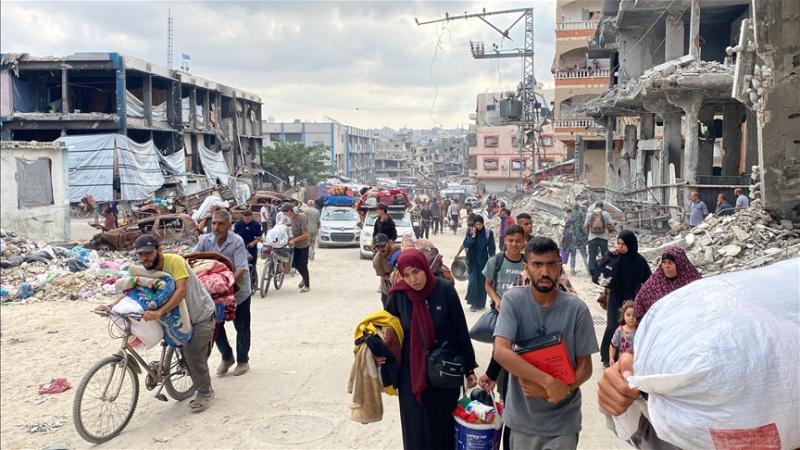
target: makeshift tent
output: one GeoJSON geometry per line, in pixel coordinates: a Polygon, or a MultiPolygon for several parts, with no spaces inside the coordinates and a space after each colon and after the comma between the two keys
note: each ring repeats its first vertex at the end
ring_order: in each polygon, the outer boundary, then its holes
{"type": "Polygon", "coordinates": [[[183,149],[181,149],[169,155],[163,155],[158,151],[158,156],[162,169],[166,174],[176,176],[179,178],[181,184],[185,189],[188,183],[187,174],[185,167],[185,157],[183,149]]]}
{"type": "Polygon", "coordinates": [[[62,142],[68,148],[69,172],[69,202],[74,203],[80,202],[85,195],[90,195],[98,202],[109,202],[113,200],[113,186],[114,164],[116,145],[117,134],[99,134],[97,135],[81,135],[60,137],[56,142],[62,142]]]}
{"type": "MultiPolygon", "coordinates": [[[[191,119],[191,104],[190,97],[185,97],[181,99],[182,109],[182,123],[190,123],[191,119]]],[[[204,122],[204,111],[202,105],[198,104],[195,109],[195,113],[198,125],[202,125],[204,122]]]]}
{"type": "MultiPolygon", "coordinates": [[[[138,99],[134,94],[126,90],[126,109],[128,117],[144,118],[144,105],[143,101],[138,99]]],[[[166,102],[160,104],[152,106],[152,120],[167,121],[166,102]]]]}
{"type": "Polygon", "coordinates": [[[224,185],[228,185],[228,180],[229,174],[227,162],[225,160],[222,152],[215,152],[205,147],[202,141],[199,141],[197,145],[198,149],[198,154],[205,174],[211,184],[216,184],[218,179],[224,185]]]}
{"type": "MultiPolygon", "coordinates": [[[[160,167],[161,153],[151,141],[141,144],[131,140],[126,136],[118,134],[100,134],[98,135],[78,135],[59,138],[56,142],[63,142],[68,149],[69,163],[70,202],[79,202],[85,195],[91,194],[97,202],[108,202],[113,200],[113,184],[115,156],[117,154],[121,193],[121,200],[143,200],[164,185],[164,178],[160,167]]],[[[171,156],[170,161],[176,161],[177,157],[171,156]]]]}
{"type": "Polygon", "coordinates": [[[142,100],[138,99],[134,94],[127,90],[126,89],[125,95],[126,93],[126,111],[128,117],[144,118],[144,105],[142,100]]]}
{"type": "Polygon", "coordinates": [[[167,113],[166,102],[157,105],[153,105],[152,112],[152,120],[167,121],[167,113]]]}
{"type": "Polygon", "coordinates": [[[184,152],[182,149],[169,155],[162,155],[159,151],[158,156],[162,166],[166,173],[172,175],[183,175],[186,173],[185,166],[185,159],[184,152]]]}
{"type": "Polygon", "coordinates": [[[141,145],[125,136],[119,135],[116,142],[119,153],[119,170],[122,199],[129,200],[139,200],[144,199],[157,190],[164,184],[164,178],[159,163],[159,157],[160,153],[151,140],[141,145]]]}

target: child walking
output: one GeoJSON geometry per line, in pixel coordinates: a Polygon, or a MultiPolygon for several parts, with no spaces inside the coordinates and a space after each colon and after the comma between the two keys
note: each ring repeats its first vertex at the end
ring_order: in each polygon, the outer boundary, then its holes
{"type": "Polygon", "coordinates": [[[634,305],[634,300],[626,300],[620,309],[620,325],[613,335],[609,349],[609,354],[611,362],[616,362],[622,353],[634,353],[634,338],[638,324],[635,314],[634,305]]]}

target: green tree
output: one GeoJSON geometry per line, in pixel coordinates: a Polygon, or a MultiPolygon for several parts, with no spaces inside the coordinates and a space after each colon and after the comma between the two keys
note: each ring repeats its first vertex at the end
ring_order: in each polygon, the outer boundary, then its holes
{"type": "Polygon", "coordinates": [[[280,175],[287,177],[293,177],[295,186],[302,183],[316,184],[324,180],[328,170],[325,160],[326,147],[322,146],[314,146],[310,147],[298,142],[291,142],[277,141],[270,147],[265,147],[262,151],[262,162],[265,170],[276,172],[280,175]]]}

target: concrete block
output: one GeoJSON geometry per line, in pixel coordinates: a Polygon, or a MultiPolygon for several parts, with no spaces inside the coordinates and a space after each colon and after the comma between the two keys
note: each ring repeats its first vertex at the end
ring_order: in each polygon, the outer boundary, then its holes
{"type": "Polygon", "coordinates": [[[662,139],[643,139],[638,141],[638,149],[645,151],[660,151],[662,148],[662,139]]]}

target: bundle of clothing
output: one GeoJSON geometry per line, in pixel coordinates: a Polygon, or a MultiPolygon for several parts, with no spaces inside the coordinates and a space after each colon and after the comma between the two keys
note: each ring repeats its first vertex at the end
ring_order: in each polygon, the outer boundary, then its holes
{"type": "MultiPolygon", "coordinates": [[[[130,266],[128,270],[130,276],[120,278],[115,281],[115,290],[125,297],[115,305],[114,310],[118,312],[131,312],[142,313],[146,311],[154,311],[162,307],[170,298],[175,290],[175,280],[166,272],[148,270],[139,266],[130,266]]],[[[175,347],[186,345],[191,338],[192,334],[191,322],[186,301],[182,300],[178,306],[162,316],[159,320],[163,333],[163,339],[169,345],[175,347]]],[[[147,325],[132,323],[132,330],[136,336],[139,328],[147,325]]],[[[151,347],[154,339],[148,339],[147,345],[151,347]]]]}
{"type": "Polygon", "coordinates": [[[232,271],[223,263],[219,261],[208,259],[197,259],[189,261],[192,269],[198,277],[201,283],[211,296],[216,306],[215,311],[215,319],[217,323],[234,320],[235,316],[235,278],[232,271]]]}
{"type": "Polygon", "coordinates": [[[383,309],[366,316],[356,327],[354,335],[355,340],[354,361],[348,381],[347,392],[353,394],[351,409],[351,420],[364,424],[382,421],[383,409],[381,394],[385,392],[390,395],[397,395],[402,357],[402,345],[404,333],[400,320],[383,309]],[[383,357],[387,359],[379,371],[374,357],[383,357]]]}
{"type": "MultiPolygon", "coordinates": [[[[434,276],[444,279],[454,285],[455,279],[449,267],[443,263],[443,258],[438,249],[431,241],[423,239],[413,239],[411,236],[407,235],[401,239],[401,252],[395,252],[391,257],[389,261],[392,268],[396,268],[396,265],[402,251],[413,248],[417,249],[423,253],[427,261],[434,276]]],[[[396,269],[391,276],[392,285],[394,284],[398,276],[396,269]]]]}

